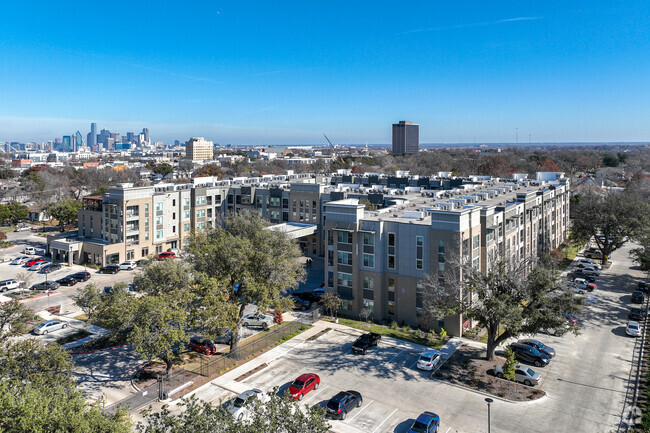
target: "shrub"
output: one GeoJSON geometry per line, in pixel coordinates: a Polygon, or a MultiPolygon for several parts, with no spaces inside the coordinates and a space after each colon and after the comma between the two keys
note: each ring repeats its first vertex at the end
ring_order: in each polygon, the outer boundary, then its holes
{"type": "Polygon", "coordinates": [[[393,320],[390,325],[390,328],[394,330],[395,330],[399,327],[398,326],[397,322],[393,320]]]}
{"type": "Polygon", "coordinates": [[[275,310],[273,314],[274,318],[274,323],[278,324],[278,325],[282,324],[283,320],[282,312],[281,311],[275,310]]]}
{"type": "Polygon", "coordinates": [[[445,329],[443,328],[441,328],[441,330],[439,334],[441,339],[445,339],[447,337],[447,333],[445,329]]]}

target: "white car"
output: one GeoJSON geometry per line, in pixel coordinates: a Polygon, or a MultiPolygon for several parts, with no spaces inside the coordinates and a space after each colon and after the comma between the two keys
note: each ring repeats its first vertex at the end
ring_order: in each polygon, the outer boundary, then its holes
{"type": "Polygon", "coordinates": [[[52,320],[48,320],[40,324],[34,328],[34,333],[37,335],[44,335],[50,332],[65,328],[69,325],[67,321],[52,320]]]}
{"type": "Polygon", "coordinates": [[[601,265],[587,258],[577,259],[577,267],[592,267],[601,270],[601,265]]]}
{"type": "MultiPolygon", "coordinates": [[[[518,364],[514,366],[515,368],[515,377],[516,381],[524,384],[528,386],[534,386],[538,385],[541,381],[541,374],[524,365],[518,364]]],[[[497,365],[494,369],[497,377],[501,378],[505,378],[503,370],[503,366],[497,365]]]]}
{"type": "Polygon", "coordinates": [[[23,254],[33,255],[37,254],[37,252],[36,248],[32,247],[27,247],[23,250],[23,254]]]}
{"type": "Polygon", "coordinates": [[[267,329],[273,325],[273,316],[257,313],[247,315],[242,318],[242,323],[244,327],[260,327],[263,329],[267,329]]]}
{"type": "Polygon", "coordinates": [[[570,282],[566,285],[569,289],[574,291],[579,294],[586,294],[587,290],[586,287],[583,287],[575,282],[570,282]]]}
{"type": "Polygon", "coordinates": [[[6,280],[0,281],[0,293],[2,292],[6,292],[6,291],[18,289],[20,287],[21,281],[20,281],[13,279],[10,279],[6,280]]]}
{"type": "Polygon", "coordinates": [[[583,268],[582,271],[584,274],[594,276],[600,276],[600,270],[595,268],[595,267],[588,266],[588,267],[583,268]]]}
{"type": "Polygon", "coordinates": [[[31,230],[31,227],[27,225],[20,225],[22,226],[17,226],[15,229],[16,232],[20,232],[27,231],[31,230]]]}
{"type": "Polygon", "coordinates": [[[120,270],[133,270],[137,267],[137,263],[133,261],[128,261],[121,263],[119,266],[120,270]]]}
{"type": "Polygon", "coordinates": [[[629,321],[626,327],[626,334],[629,336],[637,337],[641,335],[640,326],[639,322],[629,321]]]}
{"type": "Polygon", "coordinates": [[[442,358],[442,354],[440,351],[431,349],[433,350],[427,350],[421,354],[417,362],[417,368],[426,371],[430,371],[441,362],[442,358]]]}
{"type": "Polygon", "coordinates": [[[241,420],[246,419],[249,413],[249,405],[254,404],[258,401],[260,403],[265,403],[266,397],[262,390],[258,389],[251,389],[240,394],[231,404],[228,409],[229,413],[237,420],[241,420]]]}
{"type": "Polygon", "coordinates": [[[31,259],[30,257],[24,256],[20,256],[15,258],[9,263],[12,265],[21,265],[25,263],[31,259]]]}

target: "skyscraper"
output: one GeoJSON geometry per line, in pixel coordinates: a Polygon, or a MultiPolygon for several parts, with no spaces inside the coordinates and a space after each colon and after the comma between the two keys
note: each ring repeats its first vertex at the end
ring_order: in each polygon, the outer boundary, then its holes
{"type": "Polygon", "coordinates": [[[147,143],[145,144],[150,144],[150,139],[149,132],[148,128],[143,128],[142,132],[144,135],[144,141],[147,143]]]}
{"type": "Polygon", "coordinates": [[[78,150],[84,145],[81,133],[77,130],[75,134],[75,142],[72,150],[73,152],[78,150]]]}
{"type": "Polygon", "coordinates": [[[410,121],[399,121],[399,124],[392,124],[392,154],[417,154],[419,151],[419,125],[415,124],[410,121]]]}
{"type": "Polygon", "coordinates": [[[62,142],[60,147],[60,151],[65,152],[71,152],[72,150],[72,136],[67,135],[62,137],[62,142]]]}
{"type": "Polygon", "coordinates": [[[97,142],[97,127],[96,123],[91,123],[90,130],[87,141],[87,145],[92,149],[96,148],[97,142]]]}

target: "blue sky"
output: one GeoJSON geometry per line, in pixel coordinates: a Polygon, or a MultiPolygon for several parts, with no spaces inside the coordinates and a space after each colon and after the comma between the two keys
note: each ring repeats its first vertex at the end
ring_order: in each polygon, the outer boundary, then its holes
{"type": "Polygon", "coordinates": [[[323,143],[323,131],[336,143],[390,143],[390,124],[405,118],[421,124],[421,142],[514,142],[517,128],[520,142],[546,142],[569,141],[650,141],[650,6],[649,2],[575,1],[522,2],[518,1],[330,1],[326,2],[270,1],[116,1],[107,2],[53,1],[3,2],[0,8],[0,141],[47,140],[79,130],[85,135],[91,122],[123,134],[149,127],[153,140],[185,140],[191,136],[204,136],[221,144],[323,143]]]}

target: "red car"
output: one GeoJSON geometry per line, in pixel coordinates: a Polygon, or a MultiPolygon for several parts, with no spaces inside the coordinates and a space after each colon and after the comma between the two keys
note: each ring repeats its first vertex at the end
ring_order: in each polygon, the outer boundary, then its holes
{"type": "Polygon", "coordinates": [[[24,267],[30,267],[37,263],[45,261],[43,258],[33,258],[25,263],[23,266],[24,267]]]}
{"type": "Polygon", "coordinates": [[[163,252],[158,255],[158,260],[162,260],[171,258],[172,259],[177,258],[177,255],[173,252],[163,252]]]}
{"type": "Polygon", "coordinates": [[[297,400],[302,400],[305,394],[309,393],[310,391],[318,388],[320,384],[320,380],[319,376],[313,373],[306,373],[301,375],[296,379],[291,384],[288,389],[290,395],[292,399],[297,400]]]}
{"type": "Polygon", "coordinates": [[[206,355],[212,355],[217,353],[217,349],[213,342],[209,340],[198,337],[192,337],[188,345],[189,348],[194,351],[206,355]]]}

